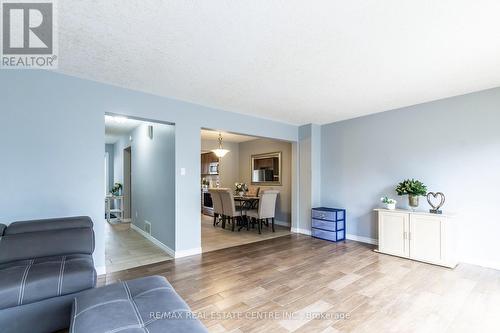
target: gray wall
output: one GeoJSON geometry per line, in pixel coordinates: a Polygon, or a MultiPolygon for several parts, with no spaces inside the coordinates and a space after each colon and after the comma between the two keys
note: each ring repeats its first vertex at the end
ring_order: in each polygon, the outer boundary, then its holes
{"type": "MultiPolygon", "coordinates": [[[[223,144],[225,149],[228,149],[229,151],[224,157],[220,159],[219,172],[220,186],[224,188],[234,188],[234,183],[239,181],[239,144],[232,142],[224,142],[223,144]]],[[[218,140],[202,140],[201,145],[202,151],[207,152],[218,147],[218,140]]]]}
{"type": "Polygon", "coordinates": [[[108,153],[108,188],[107,186],[108,192],[109,192],[114,185],[114,144],[105,144],[105,152],[108,153]]]}
{"type": "MultiPolygon", "coordinates": [[[[500,268],[500,248],[498,238],[500,231],[500,221],[498,210],[500,179],[500,88],[481,92],[442,100],[327,125],[322,127],[322,204],[329,206],[346,207],[348,214],[347,233],[370,238],[376,238],[375,214],[371,210],[379,205],[379,198],[384,195],[396,197],[399,207],[407,208],[407,197],[397,197],[394,189],[397,183],[406,178],[415,178],[424,182],[431,191],[443,191],[448,199],[443,210],[459,214],[456,220],[460,225],[459,248],[463,261],[500,268]]],[[[426,200],[422,198],[421,210],[429,209],[426,200]]]]}
{"type": "Polygon", "coordinates": [[[268,189],[273,188],[279,190],[280,194],[278,198],[276,209],[276,220],[290,225],[291,219],[291,184],[292,171],[291,167],[292,151],[291,143],[283,141],[263,139],[254,140],[243,142],[239,144],[239,180],[247,184],[251,184],[251,155],[274,152],[282,152],[282,186],[267,186],[257,185],[262,189],[268,189]]]}
{"type": "Polygon", "coordinates": [[[176,209],[175,248],[182,255],[198,251],[201,245],[200,200],[200,128],[222,128],[232,132],[264,136],[293,141],[297,140],[297,127],[282,123],[220,110],[67,76],[48,71],[2,71],[0,78],[0,148],[2,155],[0,166],[0,222],[9,223],[13,220],[71,215],[90,215],[94,221],[96,234],[95,264],[101,270],[104,265],[104,200],[103,195],[104,113],[113,113],[165,122],[175,123],[175,205],[176,209]],[[185,169],[185,175],[181,175],[181,169],[185,169]]]}
{"type": "Polygon", "coordinates": [[[88,90],[61,82],[62,76],[58,76],[42,71],[2,71],[0,78],[0,223],[9,224],[17,220],[48,218],[81,215],[90,216],[94,222],[96,237],[95,263],[101,273],[104,266],[104,195],[103,191],[104,173],[104,113],[99,108],[89,107],[91,97],[88,90]]]}
{"type": "Polygon", "coordinates": [[[297,231],[301,233],[306,233],[310,234],[311,230],[311,208],[321,206],[321,148],[321,127],[318,125],[310,124],[301,126],[298,129],[299,140],[298,144],[299,148],[299,160],[298,164],[299,174],[298,180],[299,184],[299,191],[297,196],[298,216],[297,231]]]}
{"type": "Polygon", "coordinates": [[[151,223],[151,235],[173,250],[175,249],[175,126],[164,124],[153,124],[153,140],[148,137],[148,124],[143,124],[138,127],[128,134],[123,136],[115,145],[115,163],[116,167],[115,182],[123,182],[123,149],[130,146],[132,153],[131,165],[132,175],[132,210],[131,215],[133,224],[144,230],[146,221],[151,223]]]}

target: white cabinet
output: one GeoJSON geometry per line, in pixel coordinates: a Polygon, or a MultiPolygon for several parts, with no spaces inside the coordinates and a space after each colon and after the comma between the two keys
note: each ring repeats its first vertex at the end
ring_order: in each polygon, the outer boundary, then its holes
{"type": "Polygon", "coordinates": [[[409,230],[409,215],[396,213],[385,213],[380,215],[379,216],[379,250],[382,249],[384,253],[390,254],[403,257],[409,257],[409,246],[407,237],[409,230]]]}
{"type": "Polygon", "coordinates": [[[378,217],[379,239],[379,245],[378,252],[449,267],[456,267],[455,246],[455,226],[450,216],[402,210],[395,210],[377,209],[378,217]]]}

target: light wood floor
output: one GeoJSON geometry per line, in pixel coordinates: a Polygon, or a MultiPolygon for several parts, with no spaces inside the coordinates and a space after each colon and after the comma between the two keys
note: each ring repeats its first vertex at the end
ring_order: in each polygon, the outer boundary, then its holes
{"type": "MultiPolygon", "coordinates": [[[[115,272],[154,263],[173,259],[172,257],[136,231],[130,228],[129,224],[124,224],[112,225],[106,222],[106,268],[107,272],[115,272]]],[[[220,226],[213,227],[213,218],[202,214],[201,221],[201,230],[202,248],[203,252],[207,252],[254,242],[265,240],[290,234],[290,229],[282,226],[276,226],[274,234],[271,229],[266,227],[262,230],[262,234],[258,234],[257,229],[245,230],[232,232],[228,226],[223,230],[220,226]]]]}
{"type": "Polygon", "coordinates": [[[109,284],[121,279],[130,279],[151,275],[164,275],[195,312],[206,317],[201,321],[213,332],[405,332],[499,332],[498,314],[500,307],[500,272],[471,265],[460,265],[454,270],[406,260],[373,252],[371,246],[351,241],[336,244],[301,235],[292,234],[278,238],[151,265],[107,275],[99,280],[99,284],[109,284]],[[257,315],[275,316],[267,319],[255,319],[257,315]]]}
{"type": "Polygon", "coordinates": [[[226,226],[223,230],[220,223],[215,228],[213,225],[213,217],[201,214],[201,230],[202,252],[207,252],[241,245],[278,237],[290,234],[290,228],[276,225],[274,234],[269,226],[264,228],[259,236],[257,228],[246,230],[245,228],[238,232],[238,226],[233,233],[230,226],[226,226]]]}
{"type": "Polygon", "coordinates": [[[136,231],[130,228],[129,224],[113,225],[105,222],[105,248],[106,272],[114,272],[158,262],[173,259],[171,256],[148,240],[136,231]]]}

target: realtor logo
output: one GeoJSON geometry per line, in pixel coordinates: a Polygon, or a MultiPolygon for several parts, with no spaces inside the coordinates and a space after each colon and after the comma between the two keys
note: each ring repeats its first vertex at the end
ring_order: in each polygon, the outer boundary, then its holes
{"type": "Polygon", "coordinates": [[[3,68],[55,68],[57,64],[57,57],[54,52],[55,48],[54,27],[54,5],[53,1],[34,2],[37,1],[28,2],[10,1],[2,1],[2,59],[1,64],[3,68]]]}

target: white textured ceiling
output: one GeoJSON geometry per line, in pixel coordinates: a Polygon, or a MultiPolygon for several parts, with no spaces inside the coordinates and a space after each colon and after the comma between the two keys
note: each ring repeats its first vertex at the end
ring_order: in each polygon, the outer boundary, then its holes
{"type": "Polygon", "coordinates": [[[212,1],[108,0],[104,1],[66,0],[58,1],[59,23],[59,72],[222,109],[298,124],[331,122],[498,86],[500,82],[500,0],[350,0],[299,1],[295,0],[212,1]]]}
{"type": "Polygon", "coordinates": [[[113,144],[117,142],[122,136],[127,134],[137,127],[143,123],[147,123],[142,121],[119,116],[115,117],[106,115],[105,118],[105,144],[113,144]]]}

